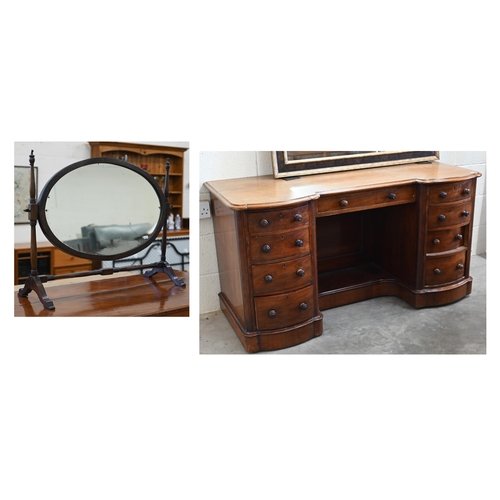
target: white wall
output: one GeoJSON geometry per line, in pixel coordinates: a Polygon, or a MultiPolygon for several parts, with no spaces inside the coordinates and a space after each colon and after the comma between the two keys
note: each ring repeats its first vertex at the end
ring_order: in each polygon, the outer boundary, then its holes
{"type": "MultiPolygon", "coordinates": [[[[272,174],[271,152],[208,151],[200,153],[199,165],[200,179],[200,201],[209,200],[209,192],[203,185],[204,181],[272,174]]],[[[200,219],[200,314],[205,313],[219,309],[218,295],[220,288],[212,218],[200,219]]],[[[440,162],[471,168],[480,171],[483,175],[478,181],[477,195],[475,211],[472,254],[481,254],[486,252],[486,152],[475,152],[445,151],[440,153],[440,162]]]]}
{"type": "MultiPolygon", "coordinates": [[[[63,168],[75,162],[90,158],[91,150],[89,142],[45,142],[28,141],[14,143],[14,166],[29,166],[29,157],[31,150],[34,150],[35,164],[38,168],[38,193],[42,189],[46,182],[56,173],[63,168]]],[[[183,211],[183,218],[189,218],[189,148],[185,153],[183,211]]],[[[14,229],[14,243],[26,243],[30,241],[30,224],[15,224],[14,229]]],[[[152,142],[146,143],[140,142],[146,144],[181,147],[190,147],[187,142],[152,142]]],[[[37,242],[47,242],[46,238],[37,224],[37,242]]]]}
{"type": "Polygon", "coordinates": [[[440,154],[440,162],[480,171],[482,175],[477,182],[477,187],[474,220],[472,247],[472,255],[483,254],[486,252],[486,160],[486,151],[442,151],[440,154]]]}
{"type": "MultiPolygon", "coordinates": [[[[91,149],[88,142],[41,142],[30,141],[26,142],[14,142],[14,166],[29,166],[29,156],[32,149],[34,151],[35,159],[35,166],[38,167],[38,192],[40,192],[45,184],[55,173],[68,165],[84,159],[90,158],[90,153],[91,149]]],[[[14,243],[25,243],[30,241],[30,224],[16,224],[14,227],[14,243]]],[[[47,239],[37,224],[37,242],[46,242],[47,239]]]]}
{"type": "MultiPolygon", "coordinates": [[[[199,173],[200,191],[200,201],[208,201],[210,198],[208,190],[203,186],[204,181],[272,174],[271,152],[209,151],[200,153],[199,173]]],[[[220,292],[220,286],[212,218],[200,219],[200,313],[201,314],[219,309],[218,293],[220,292]]]]}

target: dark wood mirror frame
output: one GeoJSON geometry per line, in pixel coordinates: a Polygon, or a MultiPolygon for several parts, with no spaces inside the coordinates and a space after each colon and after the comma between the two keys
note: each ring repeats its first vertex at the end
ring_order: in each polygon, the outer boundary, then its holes
{"type": "Polygon", "coordinates": [[[93,260],[117,260],[134,254],[148,247],[156,238],[162,229],[167,213],[167,207],[165,195],[156,181],[144,170],[134,165],[123,160],[108,158],[92,158],[80,161],[66,167],[57,172],[46,184],[40,193],[38,200],[38,221],[44,234],[52,244],[67,253],[81,258],[93,260]],[[105,164],[117,166],[133,172],[144,179],[152,188],[158,198],[158,202],[160,205],[160,214],[156,226],[147,238],[139,245],[130,250],[112,254],[108,256],[97,253],[91,253],[78,250],[67,245],[56,236],[52,230],[47,218],[46,209],[51,192],[55,185],[66,175],[78,169],[96,164],[105,164]]]}
{"type": "Polygon", "coordinates": [[[282,178],[339,171],[369,168],[435,160],[439,159],[439,153],[435,151],[275,151],[272,155],[274,178],[282,178]]]}
{"type": "Polygon", "coordinates": [[[26,210],[31,228],[30,258],[31,270],[29,277],[23,288],[18,291],[18,297],[27,297],[32,290],[36,292],[45,309],[55,310],[54,303],[48,297],[43,285],[47,281],[71,277],[81,277],[100,274],[109,275],[118,272],[151,268],[144,275],[147,279],[158,273],[167,274],[174,284],[181,287],[185,286],[184,281],[177,276],[166,260],[167,238],[167,219],[172,207],[169,201],[169,179],[170,159],[166,159],[164,191],[162,192],[155,180],[147,178],[148,174],[136,166],[121,160],[106,158],[93,158],[75,163],[63,169],[48,181],[37,201],[35,175],[35,157],[33,150],[29,156],[30,170],[30,202],[26,210]],[[107,260],[100,256],[79,252],[65,245],[54,235],[45,217],[45,205],[51,188],[67,173],[84,166],[97,163],[107,163],[117,165],[131,170],[144,177],[151,185],[157,194],[160,204],[160,213],[158,224],[147,239],[141,244],[128,251],[113,255],[113,259],[125,257],[134,254],[148,246],[158,235],[162,230],[161,243],[161,254],[160,261],[154,264],[119,267],[103,268],[96,270],[57,275],[38,275],[37,257],[36,224],[40,221],[40,228],[51,243],[66,253],[90,259],[107,260]]]}

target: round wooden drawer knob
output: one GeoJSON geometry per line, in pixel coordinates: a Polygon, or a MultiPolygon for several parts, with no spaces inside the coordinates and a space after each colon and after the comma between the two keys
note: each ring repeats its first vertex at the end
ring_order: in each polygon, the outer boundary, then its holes
{"type": "Polygon", "coordinates": [[[303,219],[301,214],[295,214],[294,219],[292,219],[296,222],[300,222],[303,219]]]}
{"type": "Polygon", "coordinates": [[[277,314],[275,310],[271,310],[268,312],[268,316],[272,318],[274,318],[278,315],[277,314]]]}
{"type": "Polygon", "coordinates": [[[267,227],[269,225],[269,221],[266,219],[262,219],[259,224],[260,224],[261,227],[267,227]]]}
{"type": "Polygon", "coordinates": [[[390,193],[388,196],[389,199],[391,200],[395,200],[397,196],[396,193],[390,193]]]}
{"type": "Polygon", "coordinates": [[[437,269],[434,269],[434,273],[435,275],[439,275],[441,274],[441,270],[439,268],[435,268],[437,269]]]}
{"type": "Polygon", "coordinates": [[[270,245],[266,245],[268,244],[264,245],[263,244],[262,251],[266,253],[270,252],[271,248],[270,245]]]}
{"type": "Polygon", "coordinates": [[[441,221],[445,221],[446,219],[446,215],[442,214],[441,214],[438,216],[438,220],[441,221]]]}
{"type": "Polygon", "coordinates": [[[297,275],[302,277],[303,276],[305,275],[305,270],[303,269],[298,269],[296,273],[297,275]]]}
{"type": "Polygon", "coordinates": [[[271,283],[273,281],[273,277],[271,275],[267,275],[265,276],[265,280],[267,283],[271,283]]]}
{"type": "Polygon", "coordinates": [[[440,239],[436,238],[433,240],[433,244],[437,245],[441,243],[440,239]]]}
{"type": "Polygon", "coordinates": [[[466,188],[463,190],[463,194],[465,195],[469,195],[471,192],[470,188],[466,188]]]}
{"type": "Polygon", "coordinates": [[[347,207],[348,205],[348,200],[344,199],[343,198],[340,202],[340,206],[343,207],[347,207]]]}
{"type": "Polygon", "coordinates": [[[458,263],[456,267],[458,271],[459,270],[461,270],[465,267],[464,266],[462,263],[458,263]]]}
{"type": "Polygon", "coordinates": [[[447,192],[443,191],[442,191],[439,193],[439,197],[442,198],[446,198],[447,196],[447,192]]]}
{"type": "Polygon", "coordinates": [[[461,234],[457,234],[455,237],[456,240],[463,240],[463,235],[461,234]]]}
{"type": "Polygon", "coordinates": [[[299,239],[298,238],[295,242],[295,246],[300,247],[302,247],[304,244],[303,240],[299,239]]]}
{"type": "Polygon", "coordinates": [[[308,306],[304,301],[303,303],[301,303],[299,307],[300,307],[301,310],[305,310],[309,307],[308,306]]]}
{"type": "Polygon", "coordinates": [[[471,213],[467,210],[463,210],[461,215],[465,217],[468,217],[470,214],[471,213]]]}

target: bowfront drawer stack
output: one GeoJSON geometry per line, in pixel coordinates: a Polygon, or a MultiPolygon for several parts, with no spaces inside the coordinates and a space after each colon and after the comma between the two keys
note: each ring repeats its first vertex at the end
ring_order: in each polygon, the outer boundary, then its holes
{"type": "Polygon", "coordinates": [[[428,217],[426,243],[425,287],[436,287],[458,282],[468,277],[470,257],[470,250],[474,204],[475,184],[475,179],[460,182],[438,184],[428,187],[428,217]]]}
{"type": "Polygon", "coordinates": [[[248,220],[251,260],[251,268],[256,324],[257,330],[275,330],[299,324],[309,320],[315,316],[316,299],[314,295],[312,269],[314,268],[311,257],[310,230],[310,216],[307,204],[296,208],[270,211],[249,213],[248,220]]]}
{"type": "Polygon", "coordinates": [[[314,232],[315,222],[313,207],[310,202],[276,208],[236,211],[228,210],[219,200],[213,199],[214,219],[221,286],[220,300],[222,310],[248,352],[279,349],[295,345],[322,334],[322,315],[319,310],[314,232]]]}

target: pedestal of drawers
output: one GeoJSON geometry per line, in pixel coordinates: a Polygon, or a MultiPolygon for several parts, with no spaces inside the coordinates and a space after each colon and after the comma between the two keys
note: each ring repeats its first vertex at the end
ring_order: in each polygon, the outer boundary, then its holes
{"type": "Polygon", "coordinates": [[[469,275],[469,270],[474,204],[476,179],[460,182],[435,184],[427,188],[427,200],[428,206],[427,221],[424,289],[430,300],[426,300],[424,305],[439,305],[457,300],[471,292],[472,279],[469,275]]]}
{"type": "Polygon", "coordinates": [[[279,209],[241,212],[229,210],[215,198],[213,204],[216,215],[214,222],[217,237],[216,241],[221,271],[221,308],[230,322],[248,352],[279,349],[297,344],[322,334],[322,315],[319,310],[316,271],[313,203],[284,207],[279,209]]]}

